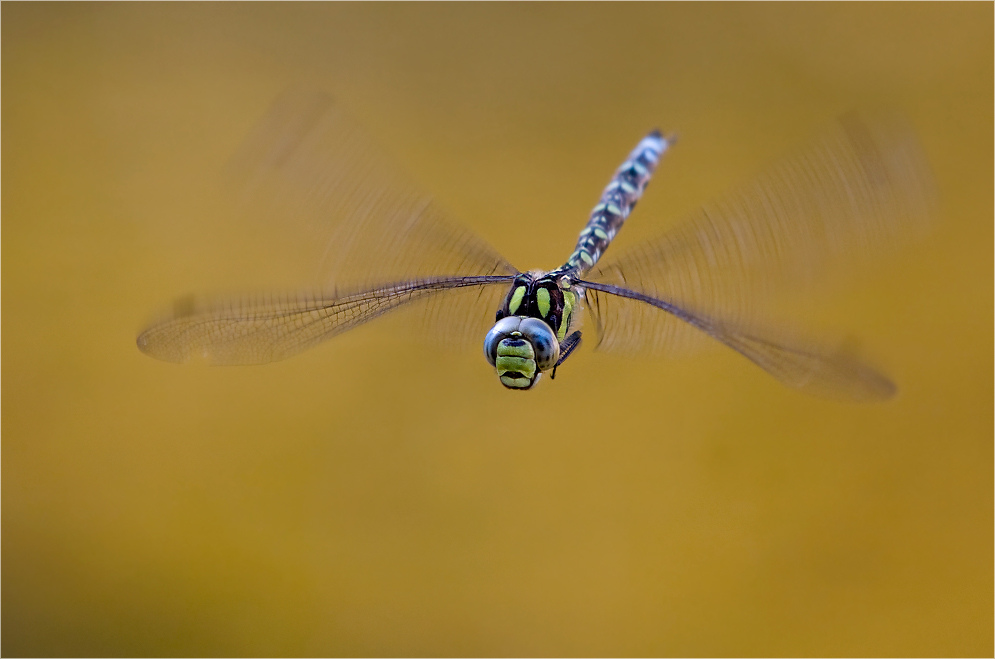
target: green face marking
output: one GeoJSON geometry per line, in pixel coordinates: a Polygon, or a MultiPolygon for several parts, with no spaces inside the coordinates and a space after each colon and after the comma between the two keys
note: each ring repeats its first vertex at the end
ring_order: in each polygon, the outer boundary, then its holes
{"type": "Polygon", "coordinates": [[[496,353],[498,356],[517,357],[532,359],[535,355],[530,343],[520,341],[521,345],[507,345],[504,341],[498,345],[496,353]]]}
{"type": "Polygon", "coordinates": [[[536,370],[536,360],[519,357],[504,356],[500,356],[496,358],[495,364],[498,375],[502,376],[510,372],[516,372],[526,376],[530,381],[536,370]]]}
{"type": "Polygon", "coordinates": [[[500,342],[496,350],[495,368],[501,382],[509,388],[522,389],[530,389],[539,375],[537,362],[532,344],[520,338],[512,337],[500,342]]]}
{"type": "Polygon", "coordinates": [[[530,387],[532,383],[530,379],[526,378],[516,378],[509,376],[501,376],[500,380],[506,387],[515,388],[526,389],[530,387]]]}
{"type": "Polygon", "coordinates": [[[549,291],[545,288],[539,288],[536,292],[536,298],[540,314],[544,318],[548,316],[551,304],[549,291]]]}
{"type": "Polygon", "coordinates": [[[518,286],[515,290],[509,303],[509,312],[511,315],[515,315],[520,306],[526,292],[526,286],[518,286]]]}

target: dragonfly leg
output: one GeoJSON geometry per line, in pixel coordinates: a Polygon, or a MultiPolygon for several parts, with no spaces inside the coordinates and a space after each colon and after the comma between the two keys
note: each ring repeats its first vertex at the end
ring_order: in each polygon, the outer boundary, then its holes
{"type": "Polygon", "coordinates": [[[558,366],[562,364],[573,351],[580,345],[581,339],[581,331],[576,331],[565,338],[560,347],[561,351],[560,357],[553,369],[550,379],[555,379],[556,370],[558,366]]]}

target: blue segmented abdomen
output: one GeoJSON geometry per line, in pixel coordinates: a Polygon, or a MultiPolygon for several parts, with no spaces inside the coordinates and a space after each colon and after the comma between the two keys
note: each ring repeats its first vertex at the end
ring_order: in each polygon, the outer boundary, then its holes
{"type": "Polygon", "coordinates": [[[641,196],[661,157],[673,140],[663,137],[658,130],[654,130],[642,140],[618,169],[593,210],[589,221],[581,233],[575,249],[562,269],[582,274],[593,266],[606,249],[641,196]]]}

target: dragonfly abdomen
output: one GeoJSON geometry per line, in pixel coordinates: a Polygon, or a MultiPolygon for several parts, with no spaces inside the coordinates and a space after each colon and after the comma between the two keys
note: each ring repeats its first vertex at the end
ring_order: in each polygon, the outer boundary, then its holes
{"type": "Polygon", "coordinates": [[[618,169],[593,210],[589,221],[581,233],[574,251],[561,270],[571,270],[578,274],[583,274],[595,264],[606,249],[643,193],[662,155],[674,140],[663,137],[657,129],[642,139],[618,169]]]}

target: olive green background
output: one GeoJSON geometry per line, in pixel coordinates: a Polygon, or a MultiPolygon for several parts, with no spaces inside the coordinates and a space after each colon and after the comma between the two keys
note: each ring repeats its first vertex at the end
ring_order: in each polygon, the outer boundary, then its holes
{"type": "Polygon", "coordinates": [[[993,653],[993,9],[991,4],[19,4],[3,3],[2,12],[2,653],[9,655],[989,655],[993,653]],[[275,270],[252,260],[217,178],[247,132],[284,89],[303,84],[331,91],[426,189],[520,268],[554,267],[564,259],[614,167],[649,127],[680,131],[681,139],[609,253],[662,231],[690,209],[748,177],[851,107],[898,107],[916,125],[938,181],[944,209],[925,240],[858,270],[832,274],[817,300],[798,305],[798,316],[812,327],[851,335],[901,386],[894,401],[865,407],[812,399],[787,389],[731,351],[718,348],[677,360],[634,360],[582,349],[558,378],[526,394],[504,391],[477,349],[434,355],[396,320],[377,321],[284,363],[243,368],[180,367],[147,359],[133,345],[142,323],[177,295],[259,282],[275,270]]]}

